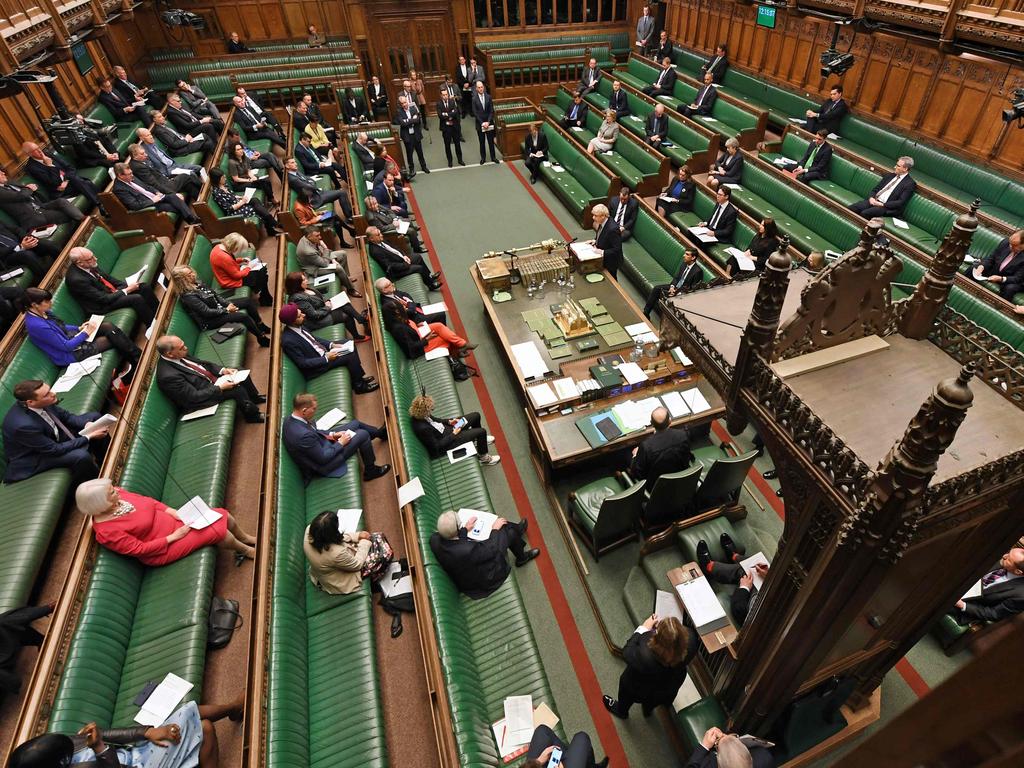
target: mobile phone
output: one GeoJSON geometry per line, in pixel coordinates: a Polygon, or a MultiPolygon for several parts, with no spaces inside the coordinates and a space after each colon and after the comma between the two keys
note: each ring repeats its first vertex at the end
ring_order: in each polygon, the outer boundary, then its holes
{"type": "Polygon", "coordinates": [[[548,761],[546,768],[557,768],[561,765],[563,750],[559,747],[555,746],[548,761]]]}
{"type": "Polygon", "coordinates": [[[468,423],[468,420],[464,418],[459,418],[453,428],[458,429],[465,427],[468,423]]]}
{"type": "Polygon", "coordinates": [[[451,455],[453,459],[462,458],[468,454],[468,448],[464,447],[460,447],[452,450],[451,455]]]}

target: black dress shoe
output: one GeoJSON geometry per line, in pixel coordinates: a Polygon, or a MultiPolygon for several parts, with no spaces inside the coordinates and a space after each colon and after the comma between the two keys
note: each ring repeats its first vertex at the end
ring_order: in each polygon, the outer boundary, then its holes
{"type": "Polygon", "coordinates": [[[371,481],[380,477],[391,471],[391,464],[383,464],[381,465],[375,465],[363,471],[363,477],[364,481],[371,481]]]}
{"type": "Polygon", "coordinates": [[[777,478],[778,474],[777,469],[773,468],[773,469],[766,471],[762,473],[762,477],[767,480],[773,480],[777,478]]]}
{"type": "Polygon", "coordinates": [[[257,341],[258,345],[262,348],[268,348],[270,345],[270,339],[265,335],[261,335],[257,337],[257,341]]]}
{"type": "Polygon", "coordinates": [[[697,560],[701,571],[703,575],[707,575],[709,573],[708,568],[712,561],[709,548],[705,540],[701,539],[698,543],[696,549],[697,560]]]}
{"type": "Polygon", "coordinates": [[[515,563],[517,567],[522,567],[540,555],[540,551],[537,547],[532,549],[526,550],[521,557],[516,557],[515,563]]]}
{"type": "Polygon", "coordinates": [[[609,762],[609,758],[607,755],[604,759],[599,762],[595,763],[595,768],[607,768],[609,762]]]}
{"type": "Polygon", "coordinates": [[[431,173],[430,169],[426,168],[424,168],[423,167],[422,172],[426,174],[430,174],[431,173]]]}
{"type": "Polygon", "coordinates": [[[519,529],[520,533],[525,536],[528,528],[529,523],[529,519],[524,518],[520,522],[516,524],[519,529]]]}
{"type": "Polygon", "coordinates": [[[738,562],[739,558],[745,555],[745,549],[737,545],[727,533],[723,532],[720,536],[720,543],[726,557],[726,562],[738,562]]]}
{"type": "Polygon", "coordinates": [[[602,701],[605,708],[613,715],[621,719],[628,719],[628,714],[621,714],[618,710],[618,704],[617,700],[607,695],[602,695],[602,701]]]}
{"type": "Polygon", "coordinates": [[[357,383],[354,387],[354,391],[358,394],[370,393],[379,389],[379,384],[375,381],[369,381],[364,379],[363,381],[357,383]]]}
{"type": "Polygon", "coordinates": [[[461,166],[465,167],[465,163],[461,160],[460,160],[458,161],[457,161],[459,166],[461,166]]]}
{"type": "Polygon", "coordinates": [[[386,424],[379,429],[378,439],[386,442],[388,439],[388,428],[386,424]]]}
{"type": "Polygon", "coordinates": [[[450,162],[449,161],[447,166],[449,169],[453,167],[453,164],[450,162]]]}
{"type": "Polygon", "coordinates": [[[259,330],[263,333],[270,333],[272,330],[272,328],[264,323],[260,322],[258,326],[258,330],[259,330]]]}

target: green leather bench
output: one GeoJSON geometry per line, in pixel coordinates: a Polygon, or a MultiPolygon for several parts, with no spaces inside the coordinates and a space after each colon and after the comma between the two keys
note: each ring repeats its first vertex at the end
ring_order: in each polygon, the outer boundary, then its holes
{"type": "MultiPolygon", "coordinates": [[[[139,707],[132,702],[148,681],[160,681],[170,671],[195,684],[186,700],[200,697],[205,663],[209,607],[213,590],[216,549],[207,546],[172,564],[151,569],[134,560],[98,547],[94,568],[84,594],[81,613],[69,648],[48,723],[50,730],[69,733],[94,720],[102,727],[130,724],[139,707]]],[[[212,506],[222,506],[228,476],[235,409],[233,401],[221,404],[215,415],[183,423],[176,408],[155,385],[150,387],[136,419],[135,434],[117,483],[127,489],[159,499],[175,508],[198,493],[212,506]]],[[[222,361],[226,365],[243,367],[246,336],[242,334],[215,345],[211,332],[200,332],[182,307],[176,306],[166,332],[181,337],[197,357],[222,361]]]]}
{"type": "Polygon", "coordinates": [[[105,125],[117,125],[118,130],[115,145],[118,155],[124,156],[128,145],[137,141],[136,130],[144,125],[141,120],[130,120],[116,119],[112,114],[103,104],[97,102],[85,117],[100,121],[105,125]]]}
{"type": "MultiPolygon", "coordinates": [[[[636,145],[630,137],[622,135],[624,131],[620,128],[620,137],[616,140],[611,153],[595,152],[593,157],[609,169],[634,191],[643,185],[656,184],[661,168],[661,163],[655,157],[636,145]]],[[[573,100],[569,92],[563,88],[556,91],[556,103],[544,102],[540,108],[555,121],[561,121],[571,107],[573,100]]],[[[570,130],[569,134],[585,148],[591,139],[595,137],[605,117],[595,110],[588,113],[585,130],[580,131],[570,130]]]]}
{"type": "MultiPolygon", "coordinates": [[[[267,768],[387,766],[386,740],[374,638],[373,600],[368,581],[356,593],[331,596],[316,589],[309,579],[303,548],[304,527],[318,514],[328,509],[361,508],[363,503],[358,458],[351,459],[349,472],[343,478],[316,478],[307,486],[283,444],[279,441],[278,500],[273,523],[276,534],[267,663],[267,768]]],[[[321,415],[336,406],[349,414],[354,413],[349,374],[343,367],[307,382],[300,370],[284,356],[281,373],[282,412],[288,413],[293,396],[304,391],[316,394],[321,415]]],[[[335,341],[343,338],[344,327],[339,324],[318,331],[335,341]]],[[[288,245],[288,270],[298,269],[294,246],[288,245]]],[[[341,287],[333,280],[330,291],[341,287]]]]}
{"type": "MultiPolygon", "coordinates": [[[[412,431],[407,409],[423,385],[435,401],[438,415],[464,412],[446,360],[408,359],[385,330],[378,312],[377,321],[390,377],[400,434],[392,438],[404,451],[409,476],[419,476],[427,494],[414,503],[426,585],[433,611],[439,651],[461,763],[466,766],[503,766],[490,725],[503,717],[503,700],[508,695],[532,695],[534,702],[555,705],[514,572],[497,592],[477,601],[460,595],[428,546],[441,512],[465,507],[488,511],[493,509],[479,463],[470,460],[450,465],[445,457],[433,461],[412,431]]],[[[407,277],[398,281],[398,286],[422,302],[429,300],[420,280],[407,277]]],[[[376,263],[370,262],[373,280],[384,275],[376,263]]],[[[521,765],[521,758],[506,765],[521,765]]]]}
{"type": "MultiPolygon", "coordinates": [[[[694,199],[694,209],[690,212],[678,212],[671,215],[669,221],[683,231],[711,218],[716,206],[715,200],[708,194],[698,189],[694,199]]],[[[723,268],[730,257],[727,248],[735,246],[745,251],[750,241],[754,236],[754,232],[742,219],[738,217],[732,240],[728,242],[719,242],[704,250],[710,256],[723,268]]]]}
{"type": "MultiPolygon", "coordinates": [[[[263,55],[241,56],[227,56],[219,59],[192,59],[148,65],[147,72],[151,86],[155,91],[173,91],[176,86],[176,81],[180,78],[188,79],[193,72],[214,73],[221,69],[227,74],[251,67],[270,66],[284,66],[294,64],[308,64],[329,63],[341,60],[354,60],[354,52],[350,49],[341,49],[326,51],[306,48],[303,53],[286,54],[269,51],[263,55]]],[[[207,96],[214,100],[210,93],[204,89],[207,96]]]]}
{"type": "MultiPolygon", "coordinates": [[[[9,287],[15,286],[25,288],[38,284],[44,275],[35,273],[27,266],[13,267],[0,269],[0,272],[6,273],[15,271],[20,268],[21,273],[0,282],[0,286],[9,287]]],[[[74,232],[76,224],[66,223],[57,226],[56,230],[45,239],[60,249],[64,247],[74,232]]],[[[0,210],[0,221],[16,232],[20,232],[22,228],[9,214],[4,211],[0,210]]]]}
{"type": "MultiPolygon", "coordinates": [[[[667,224],[659,217],[652,216],[645,210],[639,209],[632,237],[623,243],[623,270],[644,296],[656,285],[669,283],[676,274],[682,262],[683,248],[666,229],[667,224]]],[[[700,265],[703,275],[703,281],[708,282],[715,277],[704,266],[700,265]]]]}
{"type": "Polygon", "coordinates": [[[490,41],[476,41],[476,48],[481,51],[490,51],[511,48],[556,45],[585,45],[606,42],[610,44],[612,54],[617,57],[627,55],[630,50],[629,34],[625,32],[618,32],[606,33],[605,32],[588,34],[560,35],[556,37],[518,39],[506,39],[490,41]]]}
{"type": "Polygon", "coordinates": [[[585,152],[571,142],[555,128],[549,125],[545,125],[540,127],[548,138],[550,166],[541,166],[540,174],[559,198],[577,217],[583,216],[594,204],[606,202],[611,193],[611,180],[604,175],[585,152]],[[557,164],[565,170],[560,172],[553,170],[557,164]]]}

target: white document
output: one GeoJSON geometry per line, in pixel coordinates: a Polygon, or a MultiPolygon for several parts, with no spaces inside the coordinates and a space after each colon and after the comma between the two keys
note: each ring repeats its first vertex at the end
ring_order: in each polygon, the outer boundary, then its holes
{"type": "Polygon", "coordinates": [[[345,533],[353,534],[360,530],[359,524],[362,516],[362,509],[348,508],[337,509],[338,523],[339,531],[344,534],[345,533]]]}
{"type": "Polygon", "coordinates": [[[736,190],[741,189],[741,185],[740,184],[732,183],[725,183],[724,186],[728,187],[731,189],[736,190]]]}
{"type": "Polygon", "coordinates": [[[398,506],[402,507],[425,495],[425,491],[419,476],[412,478],[406,483],[398,488],[398,506]]]}
{"type": "Polygon", "coordinates": [[[190,170],[186,168],[172,168],[171,175],[185,175],[192,174],[190,170]]]}
{"type": "Polygon", "coordinates": [[[106,427],[109,427],[117,422],[118,418],[111,414],[105,414],[94,421],[87,422],[79,433],[79,435],[87,438],[106,427]]]}
{"type": "Polygon", "coordinates": [[[772,161],[775,165],[784,167],[791,165],[798,165],[797,162],[787,158],[782,157],[778,157],[772,161]]]}
{"type": "Polygon", "coordinates": [[[585,129],[579,126],[572,126],[569,128],[573,131],[578,132],[583,132],[585,129]]]}
{"type": "Polygon", "coordinates": [[[195,496],[177,510],[177,514],[181,522],[196,530],[204,529],[221,518],[222,514],[210,508],[200,496],[195,496]]]}
{"type": "Polygon", "coordinates": [[[589,242],[580,242],[571,244],[571,248],[578,260],[582,261],[599,258],[603,256],[603,251],[595,247],[593,243],[589,242]]]}
{"type": "Polygon", "coordinates": [[[338,408],[332,408],[315,421],[317,429],[328,432],[331,428],[340,424],[346,419],[346,413],[338,408]]]}
{"type": "Polygon", "coordinates": [[[400,234],[405,235],[408,231],[411,223],[402,219],[395,219],[395,223],[396,231],[400,234]]]}
{"type": "Polygon", "coordinates": [[[346,291],[342,291],[329,299],[331,309],[335,309],[350,303],[350,301],[346,291]]]}
{"type": "Polygon", "coordinates": [[[703,634],[728,625],[729,620],[722,606],[707,579],[703,576],[689,582],[677,585],[676,590],[683,602],[687,613],[692,620],[699,634],[703,634]]]}
{"type": "Polygon", "coordinates": [[[447,454],[450,464],[455,464],[477,454],[475,442],[471,441],[459,445],[447,451],[447,454]]]}
{"type": "Polygon", "coordinates": [[[94,341],[100,325],[103,322],[105,315],[92,314],[87,322],[94,324],[94,330],[87,336],[86,340],[90,342],[94,341]]]}
{"type": "Polygon", "coordinates": [[[426,338],[431,332],[428,323],[421,323],[416,326],[419,337],[422,339],[426,338]]]}
{"type": "Polygon", "coordinates": [[[20,275],[24,273],[24,268],[19,267],[3,274],[0,274],[0,282],[9,280],[20,275]]]}
{"type": "Polygon", "coordinates": [[[663,194],[659,195],[659,199],[672,203],[678,202],[678,198],[669,195],[663,194]]]}
{"type": "Polygon", "coordinates": [[[214,383],[218,387],[224,383],[231,383],[237,386],[249,378],[250,370],[248,369],[241,369],[232,374],[227,374],[219,376],[214,383]]]}
{"type": "Polygon", "coordinates": [[[421,312],[425,315],[435,314],[448,311],[446,305],[443,301],[427,305],[421,305],[421,312]]]}
{"type": "Polygon", "coordinates": [[[140,283],[146,272],[146,267],[144,266],[135,273],[125,278],[124,279],[127,285],[131,285],[136,283],[140,283]]]}
{"type": "Polygon", "coordinates": [[[335,278],[332,274],[326,274],[314,278],[313,282],[313,286],[317,287],[328,284],[335,278]]]}
{"type": "Polygon", "coordinates": [[[625,379],[627,384],[632,385],[648,381],[648,376],[638,364],[634,362],[619,363],[616,367],[625,379]]]}
{"type": "Polygon", "coordinates": [[[673,391],[661,395],[661,399],[664,405],[669,411],[670,417],[674,419],[688,415],[690,411],[679,392],[673,391]]]}
{"type": "Polygon", "coordinates": [[[400,576],[402,567],[400,562],[396,559],[390,565],[384,575],[378,583],[384,596],[389,597],[412,593],[412,582],[411,573],[406,573],[400,576]]]}
{"type": "Polygon", "coordinates": [[[535,408],[543,408],[551,405],[558,401],[558,397],[549,383],[546,382],[526,388],[526,391],[535,408]]]}
{"type": "Polygon", "coordinates": [[[660,619],[675,618],[684,624],[684,618],[679,606],[677,598],[674,594],[660,590],[656,590],[656,598],[653,613],[660,619]]]}
{"type": "Polygon", "coordinates": [[[633,337],[635,341],[639,342],[643,344],[650,343],[657,343],[660,341],[658,335],[653,331],[649,331],[633,337]]]}
{"type": "Polygon", "coordinates": [[[612,411],[622,425],[626,433],[638,431],[647,428],[650,424],[650,410],[644,411],[643,407],[638,403],[633,401],[626,401],[613,406],[612,411]]]}
{"type": "Polygon", "coordinates": [[[764,580],[758,573],[754,566],[759,564],[770,565],[770,563],[763,552],[759,551],[741,561],[740,564],[743,568],[746,574],[752,578],[754,587],[759,590],[763,587],[764,580]]]}
{"type": "Polygon", "coordinates": [[[804,125],[806,124],[806,120],[801,118],[792,117],[788,119],[792,122],[800,125],[804,125]]]}
{"type": "Polygon", "coordinates": [[[426,360],[434,360],[451,356],[447,347],[441,346],[425,353],[423,358],[426,360]]]}
{"type": "Polygon", "coordinates": [[[212,415],[216,413],[219,406],[219,404],[214,404],[214,405],[187,413],[180,418],[180,422],[186,422],[212,415]]]}
{"type": "Polygon", "coordinates": [[[980,597],[982,594],[982,583],[980,579],[963,595],[961,599],[965,600],[971,598],[980,597]]]}
{"type": "Polygon", "coordinates": [[[651,331],[651,329],[647,323],[643,322],[640,322],[631,324],[624,327],[625,332],[634,338],[647,333],[651,331]]]}
{"type": "Polygon", "coordinates": [[[466,527],[469,519],[476,516],[476,520],[473,528],[467,531],[468,538],[477,541],[483,541],[489,538],[494,524],[498,519],[497,515],[488,512],[465,508],[459,508],[458,513],[459,523],[461,527],[466,527]]]}
{"type": "Polygon", "coordinates": [[[54,224],[46,227],[33,229],[31,233],[34,237],[40,240],[47,238],[56,231],[57,225],[54,224]]]}
{"type": "Polygon", "coordinates": [[[553,382],[555,393],[559,400],[565,400],[575,398],[580,394],[573,377],[564,377],[553,382]]]}
{"type": "Polygon", "coordinates": [[[706,122],[711,122],[715,123],[719,121],[715,118],[708,116],[704,116],[700,118],[706,122]]]}
{"type": "Polygon", "coordinates": [[[748,257],[745,252],[733,246],[731,246],[725,250],[735,258],[740,269],[740,270],[745,272],[754,271],[756,267],[754,260],[748,257]]]}
{"type": "Polygon", "coordinates": [[[168,673],[164,679],[153,691],[147,699],[134,719],[138,724],[153,727],[158,727],[163,724],[193,687],[193,684],[172,673],[168,673]]]}
{"type": "Polygon", "coordinates": [[[563,167],[559,165],[552,165],[551,168],[552,171],[557,173],[561,173],[565,171],[564,167],[563,167]]]}
{"type": "Polygon", "coordinates": [[[682,398],[692,413],[697,414],[710,409],[711,407],[709,403],[706,399],[696,387],[681,393],[682,398]]]}
{"type": "Polygon", "coordinates": [[[840,135],[833,133],[829,133],[828,135],[827,133],[827,138],[831,140],[836,140],[840,139],[840,135]]]}
{"type": "Polygon", "coordinates": [[[250,271],[258,271],[262,269],[267,265],[259,259],[254,257],[248,261],[246,265],[250,271]]]}
{"type": "Polygon", "coordinates": [[[57,379],[51,387],[51,390],[56,393],[60,393],[70,391],[84,377],[88,376],[100,366],[100,355],[98,354],[74,363],[68,366],[64,373],[57,379]]]}
{"type": "Polygon", "coordinates": [[[510,696],[505,698],[504,705],[508,741],[519,744],[529,742],[534,731],[532,695],[524,696],[510,696]]]}
{"type": "Polygon", "coordinates": [[[550,372],[550,368],[542,358],[540,350],[534,341],[530,341],[512,345],[510,349],[524,379],[539,378],[550,372]]]}
{"type": "Polygon", "coordinates": [[[692,234],[696,236],[703,242],[717,242],[717,238],[709,228],[702,226],[688,228],[688,231],[692,234]]]}
{"type": "Polygon", "coordinates": [[[896,217],[892,218],[892,223],[897,227],[904,229],[909,229],[909,224],[905,221],[896,217]]]}
{"type": "Polygon", "coordinates": [[[352,340],[348,340],[339,344],[338,343],[332,344],[332,348],[337,350],[344,354],[348,354],[354,351],[354,343],[352,340]]]}
{"type": "Polygon", "coordinates": [[[256,187],[247,187],[244,191],[242,196],[242,200],[246,203],[251,201],[256,191],[256,187]]]}
{"type": "Polygon", "coordinates": [[[553,165],[548,161],[543,161],[542,164],[543,167],[549,168],[553,165]]]}

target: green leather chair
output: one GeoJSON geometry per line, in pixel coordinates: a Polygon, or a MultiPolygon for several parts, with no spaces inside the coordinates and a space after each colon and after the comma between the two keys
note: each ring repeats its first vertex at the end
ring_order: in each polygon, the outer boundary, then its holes
{"type": "Polygon", "coordinates": [[[570,493],[568,499],[570,523],[582,538],[597,560],[603,554],[634,539],[643,501],[643,483],[623,488],[624,482],[614,477],[605,477],[594,481],[570,493]]]}
{"type": "Polygon", "coordinates": [[[738,499],[741,487],[757,455],[756,450],[738,456],[717,458],[706,473],[694,500],[694,507],[698,512],[717,505],[735,503],[738,499]]]}
{"type": "Polygon", "coordinates": [[[644,570],[638,565],[631,569],[623,589],[622,596],[623,602],[630,619],[636,627],[651,615],[656,598],[656,590],[644,570]]]}
{"type": "Polygon", "coordinates": [[[642,508],[640,521],[643,533],[654,533],[669,527],[675,522],[684,518],[692,511],[692,505],[698,486],[703,467],[698,461],[685,470],[660,476],[656,481],[642,508]]]}
{"type": "Polygon", "coordinates": [[[726,714],[717,698],[713,696],[707,696],[677,711],[675,718],[675,723],[685,749],[684,761],[688,757],[700,742],[707,730],[713,727],[725,728],[727,718],[726,714]]]}

